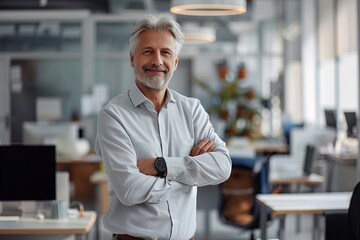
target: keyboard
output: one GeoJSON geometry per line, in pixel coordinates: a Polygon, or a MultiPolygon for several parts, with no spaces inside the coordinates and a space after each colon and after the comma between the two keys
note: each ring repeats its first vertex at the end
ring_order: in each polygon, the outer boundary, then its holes
{"type": "Polygon", "coordinates": [[[20,220],[20,216],[0,216],[0,222],[18,222],[20,220]]]}

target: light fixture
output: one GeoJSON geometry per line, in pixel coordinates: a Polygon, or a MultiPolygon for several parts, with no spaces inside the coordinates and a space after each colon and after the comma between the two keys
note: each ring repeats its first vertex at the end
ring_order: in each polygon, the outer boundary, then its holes
{"type": "Polygon", "coordinates": [[[241,14],[246,12],[246,0],[171,0],[171,6],[170,11],[175,14],[195,16],[213,16],[234,15],[241,14]]]}
{"type": "Polygon", "coordinates": [[[39,3],[40,7],[46,7],[48,4],[48,0],[40,0],[39,3]]]}
{"type": "Polygon", "coordinates": [[[210,43],[216,41],[216,33],[214,28],[209,26],[199,26],[195,24],[192,24],[188,23],[183,25],[183,31],[185,43],[186,44],[208,43],[210,43]]]}

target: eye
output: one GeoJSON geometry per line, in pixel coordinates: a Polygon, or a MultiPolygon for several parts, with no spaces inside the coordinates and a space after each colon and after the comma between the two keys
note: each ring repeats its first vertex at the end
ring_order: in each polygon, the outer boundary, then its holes
{"type": "Polygon", "coordinates": [[[171,57],[172,56],[172,52],[168,50],[166,50],[162,52],[163,55],[167,57],[171,57]]]}
{"type": "Polygon", "coordinates": [[[152,50],[148,49],[145,49],[143,52],[143,54],[147,56],[152,54],[152,50]]]}

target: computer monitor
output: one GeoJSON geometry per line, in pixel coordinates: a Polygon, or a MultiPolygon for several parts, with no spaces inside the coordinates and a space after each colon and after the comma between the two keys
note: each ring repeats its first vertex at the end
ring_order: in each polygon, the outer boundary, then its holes
{"type": "Polygon", "coordinates": [[[68,155],[69,151],[71,151],[71,148],[78,139],[79,131],[79,124],[72,122],[23,122],[23,144],[48,144],[56,146],[56,151],[58,155],[68,155]]]}
{"type": "Polygon", "coordinates": [[[55,146],[45,145],[0,145],[0,201],[45,201],[56,200],[56,157],[55,146]]]}
{"type": "Polygon", "coordinates": [[[328,128],[332,128],[337,129],[337,122],[336,111],[332,109],[326,109],[324,110],[325,116],[326,125],[328,128]]]}
{"type": "Polygon", "coordinates": [[[347,136],[349,137],[356,138],[357,131],[355,131],[357,126],[357,119],[356,112],[344,112],[345,119],[347,124],[347,136]]]}
{"type": "Polygon", "coordinates": [[[316,150],[315,146],[311,145],[306,145],[305,156],[303,169],[304,175],[309,176],[312,172],[313,166],[313,162],[315,154],[315,150],[316,150]]]}

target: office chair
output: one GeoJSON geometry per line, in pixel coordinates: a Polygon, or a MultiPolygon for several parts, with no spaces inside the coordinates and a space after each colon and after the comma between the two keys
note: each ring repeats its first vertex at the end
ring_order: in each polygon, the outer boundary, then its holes
{"type": "Polygon", "coordinates": [[[230,178],[219,186],[220,199],[219,214],[220,220],[225,224],[234,226],[246,231],[250,231],[250,239],[254,240],[254,231],[260,228],[260,207],[256,200],[256,194],[262,193],[263,189],[262,185],[267,183],[263,179],[262,171],[265,171],[261,160],[254,160],[256,162],[254,166],[243,166],[239,165],[233,166],[232,172],[230,178]]]}
{"type": "Polygon", "coordinates": [[[350,232],[354,240],[360,240],[360,181],[355,187],[351,198],[349,207],[348,212],[348,222],[350,230],[350,232]]]}
{"type": "Polygon", "coordinates": [[[340,239],[353,240],[360,240],[360,227],[359,229],[360,223],[360,181],[355,187],[353,191],[348,210],[330,210],[324,212],[325,220],[325,240],[336,240],[340,239]]]}
{"type": "Polygon", "coordinates": [[[304,123],[302,122],[284,122],[283,124],[282,122],[282,127],[283,135],[285,139],[285,141],[288,146],[288,150],[287,154],[290,154],[291,144],[291,138],[290,133],[292,129],[298,128],[303,129],[304,127],[304,123]]]}
{"type": "Polygon", "coordinates": [[[347,224],[347,220],[348,216],[347,211],[343,210],[330,210],[324,212],[325,222],[325,240],[337,240],[342,239],[351,240],[352,238],[350,232],[349,225],[347,224]]]}

